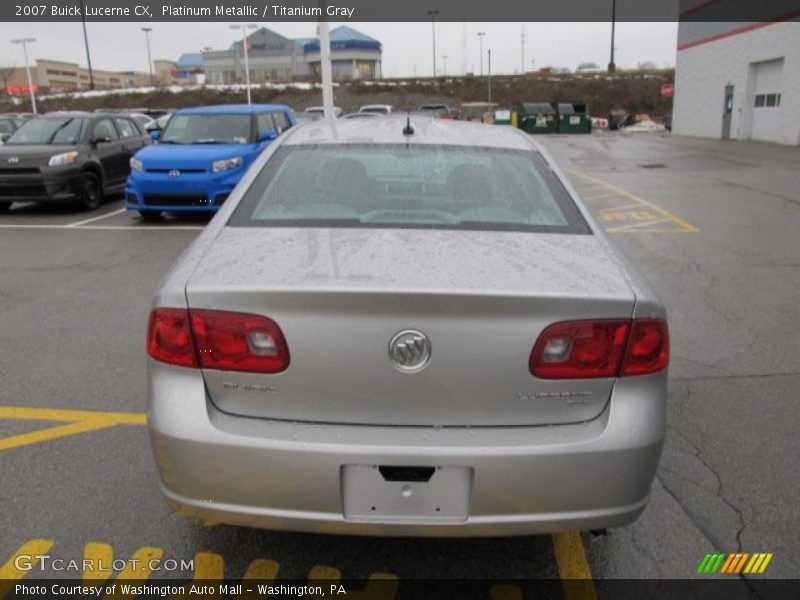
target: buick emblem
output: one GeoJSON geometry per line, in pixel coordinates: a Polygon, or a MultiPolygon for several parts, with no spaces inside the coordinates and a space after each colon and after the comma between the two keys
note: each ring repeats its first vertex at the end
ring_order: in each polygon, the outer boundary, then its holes
{"type": "Polygon", "coordinates": [[[419,371],[425,368],[429,362],[431,357],[431,345],[430,341],[426,335],[416,330],[405,330],[396,334],[389,343],[388,351],[390,359],[392,360],[395,367],[402,372],[410,373],[419,371]]]}
{"type": "Polygon", "coordinates": [[[18,164],[20,159],[16,156],[12,156],[7,159],[7,163],[10,164],[18,164]]]}
{"type": "Polygon", "coordinates": [[[180,176],[181,172],[178,170],[170,170],[168,174],[171,179],[176,179],[180,176]]]}

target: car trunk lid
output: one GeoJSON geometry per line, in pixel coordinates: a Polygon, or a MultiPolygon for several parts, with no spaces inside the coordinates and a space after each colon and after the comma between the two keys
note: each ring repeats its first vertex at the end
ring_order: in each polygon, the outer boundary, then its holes
{"type": "Polygon", "coordinates": [[[283,330],[292,359],[287,370],[278,374],[203,370],[210,401],[222,410],[236,415],[313,422],[418,426],[510,426],[580,422],[596,417],[608,401],[615,379],[545,380],[531,376],[527,361],[539,333],[553,322],[581,319],[630,318],[635,300],[629,284],[612,253],[598,236],[419,229],[350,229],[225,227],[194,272],[186,288],[189,307],[257,314],[272,318],[283,330]],[[410,329],[423,333],[430,342],[431,356],[426,368],[413,373],[399,369],[388,352],[390,342],[397,333],[410,329]]]}

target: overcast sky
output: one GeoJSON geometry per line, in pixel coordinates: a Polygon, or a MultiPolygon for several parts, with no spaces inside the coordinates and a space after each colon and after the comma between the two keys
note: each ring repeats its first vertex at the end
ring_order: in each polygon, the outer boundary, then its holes
{"type": "MultiPolygon", "coordinates": [[[[480,72],[478,31],[484,31],[484,62],[487,50],[492,49],[492,73],[519,73],[522,66],[521,34],[525,30],[525,70],[547,66],[561,66],[573,69],[581,62],[595,62],[605,68],[609,59],[611,24],[605,23],[436,23],[437,72],[441,74],[446,54],[447,74],[459,74],[465,70],[480,72]]],[[[383,44],[383,67],[385,76],[429,76],[432,71],[432,35],[430,23],[346,23],[351,27],[377,39],[383,44]]],[[[22,47],[13,45],[8,41],[21,36],[38,38],[29,48],[31,59],[41,58],[58,59],[86,65],[81,23],[0,23],[0,62],[0,66],[24,66],[22,47]]],[[[93,65],[96,69],[148,71],[145,36],[139,23],[89,23],[87,27],[93,65]]],[[[616,64],[621,68],[634,67],[641,62],[653,62],[658,66],[674,66],[678,23],[616,23],[616,64]]],[[[150,23],[153,59],[176,60],[182,53],[195,52],[206,46],[216,49],[226,49],[238,35],[225,23],[150,23]]],[[[258,23],[290,38],[314,37],[317,24],[308,23],[258,23]]]]}

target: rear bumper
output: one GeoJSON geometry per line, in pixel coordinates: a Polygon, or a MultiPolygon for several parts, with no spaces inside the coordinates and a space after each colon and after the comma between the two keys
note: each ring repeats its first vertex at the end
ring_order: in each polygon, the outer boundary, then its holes
{"type": "Polygon", "coordinates": [[[483,536],[535,534],[622,526],[633,522],[646,506],[665,435],[666,373],[620,380],[604,413],[590,422],[550,427],[439,429],[301,424],[237,417],[222,413],[207,401],[200,372],[151,362],[149,427],[163,492],[172,506],[183,516],[214,522],[273,529],[342,534],[436,536],[483,536]],[[399,518],[359,520],[345,517],[341,473],[345,465],[467,466],[473,473],[467,518],[458,522],[399,518]]]}
{"type": "Polygon", "coordinates": [[[0,202],[4,203],[21,202],[48,202],[53,203],[73,201],[81,197],[81,170],[74,168],[65,168],[63,169],[50,169],[50,173],[45,174],[3,175],[0,179],[0,202]]]}

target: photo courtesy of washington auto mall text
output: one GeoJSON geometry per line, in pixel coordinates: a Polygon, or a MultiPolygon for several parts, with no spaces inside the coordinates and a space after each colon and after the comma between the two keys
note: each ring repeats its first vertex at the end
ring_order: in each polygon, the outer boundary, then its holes
{"type": "Polygon", "coordinates": [[[800,435],[800,184],[800,0],[182,0],[13,0],[0,3],[0,600],[250,600],[312,598],[364,600],[780,600],[800,598],[800,435]]]}

